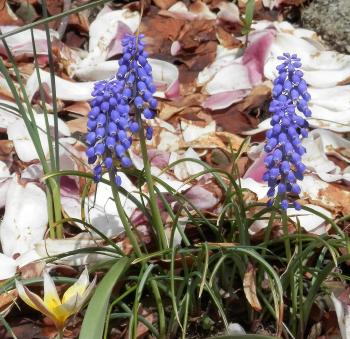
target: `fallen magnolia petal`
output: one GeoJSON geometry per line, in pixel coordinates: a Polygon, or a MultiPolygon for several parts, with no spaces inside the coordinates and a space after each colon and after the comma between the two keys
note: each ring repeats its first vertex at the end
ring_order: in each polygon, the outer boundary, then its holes
{"type": "MultiPolygon", "coordinates": [[[[287,213],[288,217],[295,223],[299,222],[301,227],[308,233],[318,235],[326,234],[331,227],[325,219],[311,212],[303,210],[298,211],[293,208],[288,208],[287,213]]],[[[249,229],[249,233],[253,236],[268,226],[268,220],[262,220],[260,219],[253,222],[249,229]]],[[[305,206],[313,209],[322,214],[328,218],[332,218],[332,214],[326,209],[316,205],[310,204],[305,205],[305,206]]]]}
{"type": "MultiPolygon", "coordinates": [[[[111,187],[109,185],[99,182],[97,186],[95,195],[88,198],[85,203],[85,210],[87,214],[87,219],[89,223],[103,233],[108,237],[115,236],[123,232],[124,228],[116,208],[112,193],[111,187]]],[[[123,172],[118,173],[122,180],[122,186],[129,194],[133,194],[136,199],[139,199],[138,194],[132,192],[137,192],[137,189],[123,172]]],[[[136,207],[134,203],[127,197],[120,195],[123,208],[127,216],[130,216],[136,207]]],[[[108,179],[108,175],[105,173],[104,178],[108,179]]]]}
{"type": "Polygon", "coordinates": [[[307,119],[311,127],[317,128],[321,128],[331,130],[340,133],[350,132],[350,109],[342,111],[335,111],[318,105],[311,102],[310,104],[310,108],[312,112],[312,116],[307,119]]]}
{"type": "Polygon", "coordinates": [[[48,218],[47,211],[47,203],[46,196],[43,190],[33,183],[21,184],[17,178],[13,178],[7,193],[6,198],[5,213],[0,226],[0,239],[4,254],[11,256],[17,253],[24,253],[32,249],[35,243],[43,238],[47,227],[48,218]]]}
{"type": "Polygon", "coordinates": [[[185,192],[184,195],[188,201],[189,200],[194,206],[194,207],[200,210],[210,210],[214,208],[220,201],[220,196],[214,192],[210,191],[202,184],[198,183],[185,192]]]}
{"type": "MultiPolygon", "coordinates": [[[[15,121],[15,122],[8,126],[7,132],[9,140],[12,140],[17,154],[20,159],[25,162],[29,162],[33,160],[38,159],[38,155],[36,151],[35,147],[28,132],[24,122],[21,118],[15,121]]],[[[45,118],[43,114],[35,114],[34,117],[35,119],[35,123],[38,127],[38,132],[41,144],[45,155],[47,155],[49,151],[49,147],[46,133],[44,132],[46,129],[45,118]]],[[[70,136],[70,131],[67,125],[60,119],[58,119],[58,126],[59,136],[70,136]]],[[[49,115],[48,118],[49,125],[53,130],[54,123],[54,119],[53,115],[49,115]]]]}
{"type": "Polygon", "coordinates": [[[249,43],[247,47],[244,52],[242,62],[248,69],[249,73],[249,78],[252,85],[255,86],[261,82],[264,74],[264,67],[267,56],[270,50],[272,44],[276,36],[276,32],[273,28],[260,31],[256,31],[249,34],[248,39],[249,43]]]}
{"type": "Polygon", "coordinates": [[[350,339],[350,306],[349,291],[344,290],[344,297],[341,295],[337,297],[333,292],[331,295],[331,299],[333,303],[337,317],[339,327],[341,334],[341,338],[344,339],[350,339]]]}
{"type": "MultiPolygon", "coordinates": [[[[293,208],[288,208],[287,213],[288,217],[296,223],[299,222],[301,227],[307,232],[312,234],[319,235],[325,234],[331,227],[329,223],[323,218],[311,212],[303,210],[298,211],[293,208]]],[[[307,203],[306,207],[311,208],[316,211],[322,214],[328,218],[332,218],[332,213],[322,207],[316,205],[308,204],[307,203]]]]}
{"type": "MultiPolygon", "coordinates": [[[[14,57],[33,56],[33,50],[31,34],[30,30],[27,30],[14,34],[6,38],[6,41],[10,50],[14,57]]],[[[47,55],[47,47],[46,32],[43,30],[33,29],[33,33],[35,41],[36,47],[36,55],[47,55]]],[[[0,26],[0,29],[3,35],[17,29],[21,27],[17,26],[0,26]]],[[[50,36],[51,40],[54,38],[59,39],[59,35],[57,32],[50,29],[50,36]]],[[[0,54],[7,55],[5,48],[2,41],[0,41],[0,54]]]]}
{"type": "MultiPolygon", "coordinates": [[[[93,82],[75,82],[66,80],[59,77],[55,75],[56,98],[67,101],[86,101],[92,99],[91,94],[94,84],[93,82]]],[[[28,79],[26,85],[26,90],[29,100],[31,101],[36,93],[39,91],[39,81],[35,69],[32,74],[28,79]]],[[[40,69],[40,73],[41,83],[47,95],[51,97],[52,90],[51,85],[51,77],[50,73],[40,69]]]]}
{"type": "Polygon", "coordinates": [[[0,129],[4,129],[7,130],[8,126],[15,122],[16,120],[20,119],[17,112],[16,111],[16,106],[13,102],[6,100],[4,100],[0,99],[0,129]],[[13,107],[13,110],[9,108],[4,106],[4,105],[8,105],[13,107]]]}
{"type": "Polygon", "coordinates": [[[217,18],[224,21],[232,23],[241,23],[239,8],[238,7],[235,3],[231,2],[222,1],[216,6],[219,8],[219,12],[217,14],[217,18]]]}
{"type": "Polygon", "coordinates": [[[216,129],[216,122],[214,121],[210,122],[207,126],[203,127],[198,126],[193,123],[188,123],[183,120],[180,122],[182,133],[183,138],[186,143],[189,143],[193,141],[211,133],[215,133],[216,129]]]}
{"type": "Polygon", "coordinates": [[[270,124],[271,118],[269,118],[264,120],[258,124],[257,128],[250,130],[246,131],[242,131],[241,134],[246,135],[253,135],[267,131],[271,126],[270,124]]]}
{"type": "Polygon", "coordinates": [[[213,78],[217,72],[218,72],[223,68],[235,63],[238,56],[239,48],[231,49],[226,48],[218,44],[217,48],[215,61],[210,65],[205,68],[200,73],[199,71],[197,78],[197,82],[196,80],[198,86],[203,86],[213,78]]]}
{"type": "Polygon", "coordinates": [[[264,172],[266,171],[266,167],[264,163],[264,155],[265,154],[261,153],[258,158],[257,157],[244,174],[243,179],[247,179],[250,178],[259,183],[264,183],[263,176],[264,172]]]}
{"type": "MultiPolygon", "coordinates": [[[[179,96],[179,80],[178,82],[179,73],[177,67],[165,61],[154,59],[148,59],[149,63],[152,69],[153,78],[158,91],[153,95],[159,97],[173,98],[179,96]]],[[[98,64],[87,65],[81,68],[77,68],[75,71],[75,75],[81,80],[88,81],[94,81],[107,79],[115,75],[119,67],[118,61],[111,60],[98,63],[98,64]]],[[[90,84],[89,82],[84,84],[90,84]]],[[[79,101],[78,99],[73,101],[79,101]]],[[[90,89],[91,92],[92,87],[90,89]]]]}
{"type": "Polygon", "coordinates": [[[204,90],[210,95],[231,91],[238,90],[250,89],[252,86],[250,79],[249,71],[248,67],[242,64],[238,63],[233,63],[220,69],[209,82],[205,85],[204,90]],[[232,76],[233,73],[236,76],[232,76]]]}
{"type": "MultiPolygon", "coordinates": [[[[37,254],[40,258],[53,257],[67,253],[71,251],[92,247],[96,247],[101,246],[101,252],[103,252],[104,247],[101,242],[101,240],[93,239],[67,238],[69,239],[50,239],[42,240],[36,243],[34,247],[37,254]]],[[[79,266],[97,263],[102,260],[106,260],[108,257],[102,253],[88,252],[81,251],[83,252],[76,254],[60,258],[55,260],[55,263],[73,266],[79,266]]]]}
{"type": "Polygon", "coordinates": [[[217,110],[226,108],[230,106],[234,103],[236,103],[242,100],[245,96],[249,94],[250,90],[233,90],[235,91],[230,91],[218,93],[210,96],[203,102],[202,107],[205,108],[212,110],[217,110]]]}
{"type": "MultiPolygon", "coordinates": [[[[189,161],[184,161],[179,163],[172,167],[172,168],[177,179],[181,180],[185,180],[189,178],[189,177],[201,172],[205,169],[204,168],[203,166],[195,162],[189,161]]],[[[201,160],[197,152],[195,152],[192,148],[188,148],[183,155],[180,156],[178,153],[174,152],[171,153],[169,160],[169,165],[174,162],[178,160],[188,158],[192,159],[201,160]]],[[[197,176],[197,180],[201,179],[197,176]]]]}
{"type": "Polygon", "coordinates": [[[350,85],[346,85],[342,86],[337,86],[329,88],[309,88],[309,92],[311,96],[311,103],[321,106],[330,110],[339,112],[340,111],[345,111],[350,110],[350,85]],[[332,100],[329,99],[332,98],[332,100]]]}
{"type": "Polygon", "coordinates": [[[5,280],[11,278],[16,274],[17,266],[16,261],[10,257],[2,253],[0,253],[0,281],[5,280]]]}
{"type": "Polygon", "coordinates": [[[350,213],[350,206],[348,202],[350,201],[350,192],[341,188],[336,185],[325,182],[314,175],[306,175],[303,180],[298,183],[301,189],[301,193],[299,195],[301,198],[310,200],[328,208],[338,211],[346,215],[350,213]]]}
{"type": "Polygon", "coordinates": [[[76,65],[76,68],[81,69],[88,66],[95,65],[106,60],[106,58],[122,52],[121,40],[125,35],[127,33],[134,33],[139,25],[140,19],[140,14],[136,11],[132,12],[126,9],[112,11],[106,10],[99,14],[93,22],[91,23],[89,31],[89,53],[86,58],[76,65]]]}
{"type": "Polygon", "coordinates": [[[253,178],[248,177],[246,178],[240,178],[241,188],[250,190],[252,192],[256,194],[258,200],[260,200],[266,197],[267,196],[267,192],[269,188],[264,182],[259,182],[253,179],[253,178]]]}
{"type": "Polygon", "coordinates": [[[196,2],[190,6],[190,9],[187,8],[186,4],[181,1],[178,1],[173,5],[165,11],[165,10],[160,11],[161,15],[173,17],[188,20],[198,20],[202,19],[207,20],[216,20],[216,14],[210,11],[209,7],[206,4],[199,1],[196,2]]]}
{"type": "Polygon", "coordinates": [[[350,141],[333,132],[321,129],[316,129],[312,131],[311,130],[310,135],[315,139],[319,139],[323,151],[328,154],[333,155],[346,162],[350,163],[350,141]]]}

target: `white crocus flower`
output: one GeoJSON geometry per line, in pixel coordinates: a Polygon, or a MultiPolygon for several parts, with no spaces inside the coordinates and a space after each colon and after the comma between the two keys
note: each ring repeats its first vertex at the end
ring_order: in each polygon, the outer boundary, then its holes
{"type": "Polygon", "coordinates": [[[42,313],[53,321],[58,330],[62,330],[64,327],[68,318],[79,311],[91,293],[96,283],[96,276],[90,284],[87,267],[85,269],[77,281],[70,287],[65,292],[61,300],[58,295],[55,285],[50,275],[45,271],[43,275],[44,279],[44,299],[33,293],[25,286],[20,282],[16,280],[16,286],[20,297],[26,304],[42,313]]]}

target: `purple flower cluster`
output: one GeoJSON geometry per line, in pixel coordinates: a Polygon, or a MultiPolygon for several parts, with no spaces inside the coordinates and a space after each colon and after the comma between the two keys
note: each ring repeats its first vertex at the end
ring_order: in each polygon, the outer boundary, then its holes
{"type": "MultiPolygon", "coordinates": [[[[138,132],[141,127],[137,115],[142,113],[145,119],[154,119],[157,100],[152,96],[156,90],[152,76],[152,69],[147,60],[148,54],[144,50],[143,35],[136,36],[128,35],[122,40],[123,54],[119,62],[119,68],[115,77],[109,80],[97,82],[92,93],[94,99],[90,102],[91,110],[88,115],[86,143],[89,147],[86,152],[89,164],[95,164],[94,171],[94,179],[97,183],[102,178],[103,168],[113,170],[116,185],[120,186],[121,180],[116,171],[116,167],[120,165],[125,168],[130,167],[132,163],[128,155],[128,151],[132,143],[132,135],[138,132]]],[[[151,126],[146,126],[146,136],[148,140],[152,139],[153,131],[151,126]]]]}
{"type": "MultiPolygon", "coordinates": [[[[296,113],[296,109],[307,117],[311,117],[311,112],[307,105],[311,97],[307,90],[307,85],[303,77],[303,72],[299,69],[301,65],[300,59],[294,54],[285,53],[277,58],[283,62],[277,68],[279,75],[274,81],[274,87],[272,92],[273,98],[271,103],[269,109],[272,114],[271,124],[272,128],[267,131],[266,135],[267,141],[264,149],[268,153],[265,159],[265,164],[267,169],[263,177],[270,187],[267,195],[270,197],[269,204],[272,205],[277,195],[280,199],[282,209],[286,210],[288,206],[287,193],[298,195],[301,190],[296,180],[302,180],[306,168],[302,161],[302,157],[306,150],[301,143],[302,138],[308,137],[308,122],[301,116],[296,113]]],[[[294,205],[297,210],[301,208],[299,203],[294,200],[294,205]]]]}

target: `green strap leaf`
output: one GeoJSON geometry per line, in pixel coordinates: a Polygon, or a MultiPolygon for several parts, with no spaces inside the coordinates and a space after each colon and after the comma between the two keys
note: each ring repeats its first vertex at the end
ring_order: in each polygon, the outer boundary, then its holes
{"type": "Polygon", "coordinates": [[[94,294],[89,303],[83,322],[80,334],[79,339],[92,339],[90,338],[98,339],[102,338],[104,329],[105,319],[109,303],[110,296],[113,288],[117,282],[130,265],[132,260],[126,257],[123,257],[116,262],[107,273],[98,285],[94,294]]]}

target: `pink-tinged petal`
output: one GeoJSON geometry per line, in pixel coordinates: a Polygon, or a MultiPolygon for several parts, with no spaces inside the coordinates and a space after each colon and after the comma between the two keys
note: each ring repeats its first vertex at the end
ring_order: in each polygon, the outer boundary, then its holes
{"type": "MultiPolygon", "coordinates": [[[[6,38],[6,41],[14,57],[33,56],[33,52],[31,34],[29,30],[21,32],[6,38]]],[[[47,46],[46,33],[44,30],[34,29],[34,35],[36,46],[36,51],[37,55],[47,55],[47,46]]],[[[16,26],[0,26],[1,32],[5,34],[20,27],[16,26]]],[[[2,41],[0,41],[0,54],[7,55],[2,41]]],[[[50,29],[51,40],[54,37],[59,38],[58,33],[50,29]]]]}
{"type": "Polygon", "coordinates": [[[173,41],[172,46],[171,44],[170,52],[172,56],[176,56],[179,52],[181,49],[181,45],[179,41],[173,41]]]}
{"type": "Polygon", "coordinates": [[[203,108],[207,108],[213,110],[217,110],[226,108],[230,106],[234,103],[241,101],[250,91],[251,90],[236,90],[232,91],[229,91],[215,94],[210,96],[203,102],[202,106],[203,108]]]}
{"type": "Polygon", "coordinates": [[[117,32],[115,36],[110,43],[108,47],[108,53],[106,58],[108,59],[114,56],[123,52],[123,48],[121,44],[121,40],[123,39],[126,34],[131,34],[133,33],[129,26],[121,21],[120,21],[117,26],[117,32]]]}
{"type": "Polygon", "coordinates": [[[263,77],[264,71],[264,67],[267,56],[270,50],[272,44],[276,36],[276,31],[273,29],[267,29],[263,31],[257,31],[249,35],[249,44],[247,48],[244,53],[242,63],[248,67],[250,80],[253,85],[256,85],[261,82],[263,77]]]}
{"type": "Polygon", "coordinates": [[[257,182],[262,183],[264,182],[263,177],[263,175],[266,170],[264,162],[264,159],[267,153],[263,152],[261,154],[252,164],[247,170],[243,178],[249,178],[253,179],[257,182]]]}
{"type": "Polygon", "coordinates": [[[213,208],[219,203],[220,199],[219,197],[205,188],[200,184],[196,184],[196,185],[192,187],[184,194],[187,200],[188,199],[197,209],[204,210],[208,210],[213,208]]]}

